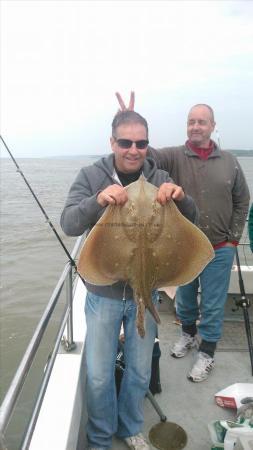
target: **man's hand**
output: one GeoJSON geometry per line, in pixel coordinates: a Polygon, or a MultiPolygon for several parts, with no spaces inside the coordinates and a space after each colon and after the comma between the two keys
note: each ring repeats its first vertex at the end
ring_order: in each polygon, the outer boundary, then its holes
{"type": "Polygon", "coordinates": [[[127,202],[128,198],[127,191],[121,186],[117,184],[114,184],[109,186],[97,195],[97,201],[100,206],[104,207],[110,204],[113,205],[123,205],[127,202]]]}
{"type": "Polygon", "coordinates": [[[183,189],[175,184],[171,183],[163,183],[160,187],[158,191],[156,200],[162,205],[165,205],[168,201],[172,199],[174,200],[181,201],[185,196],[183,189]]]}
{"type": "Polygon", "coordinates": [[[120,94],[121,93],[116,92],[116,96],[118,100],[120,106],[120,110],[123,111],[128,111],[126,110],[133,111],[134,111],[135,97],[135,93],[132,91],[131,91],[129,104],[128,107],[125,104],[120,94]]]}

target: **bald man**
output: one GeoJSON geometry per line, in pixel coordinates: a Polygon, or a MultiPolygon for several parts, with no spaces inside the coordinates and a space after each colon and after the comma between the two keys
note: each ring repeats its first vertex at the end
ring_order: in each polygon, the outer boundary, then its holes
{"type": "MultiPolygon", "coordinates": [[[[224,317],[224,307],[226,301],[234,255],[245,225],[249,204],[249,190],[243,173],[238,161],[231,153],[221,150],[210,137],[215,128],[214,112],[210,106],[205,104],[196,104],[190,109],[187,120],[187,133],[188,139],[185,144],[177,147],[169,147],[158,150],[149,147],[148,154],[154,158],[159,169],[166,170],[176,183],[182,187],[194,200],[199,209],[200,217],[198,226],[206,235],[214,247],[215,257],[198,277],[189,284],[178,288],[176,296],[177,315],[182,323],[182,334],[178,341],[171,347],[171,355],[175,358],[180,358],[186,355],[188,351],[194,347],[198,349],[195,361],[187,376],[192,382],[200,382],[206,380],[214,365],[214,356],[217,343],[221,337],[224,317]],[[201,291],[201,301],[198,301],[199,287],[201,291]],[[200,320],[197,328],[196,320],[200,320]]],[[[127,108],[118,92],[117,97],[122,109],[130,109],[134,109],[134,93],[127,108]]]]}

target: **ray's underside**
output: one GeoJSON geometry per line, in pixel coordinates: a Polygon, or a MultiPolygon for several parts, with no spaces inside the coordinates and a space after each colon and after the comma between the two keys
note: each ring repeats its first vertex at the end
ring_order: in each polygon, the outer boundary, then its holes
{"type": "Polygon", "coordinates": [[[207,237],[194,225],[182,215],[172,200],[162,207],[155,199],[159,189],[146,181],[142,176],[139,180],[127,186],[128,200],[124,206],[108,206],[103,215],[93,228],[84,243],[78,262],[78,271],[87,282],[97,285],[110,285],[120,280],[129,283],[134,292],[134,297],[137,304],[137,325],[138,331],[141,336],[145,335],[144,320],[145,308],[149,309],[155,320],[159,323],[159,316],[152,302],[151,293],[153,289],[168,286],[177,286],[186,284],[195,279],[213,257],[213,249],[207,237]]]}

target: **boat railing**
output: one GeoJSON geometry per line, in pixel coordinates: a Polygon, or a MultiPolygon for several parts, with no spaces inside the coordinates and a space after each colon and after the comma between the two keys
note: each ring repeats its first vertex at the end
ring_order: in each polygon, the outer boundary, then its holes
{"type": "MultiPolygon", "coordinates": [[[[65,266],[53,292],[46,308],[29,343],[27,348],[8,390],[2,403],[0,410],[0,448],[5,449],[4,442],[4,434],[11,418],[20,395],[27,376],[50,320],[50,318],[55,309],[64,286],[66,286],[66,303],[62,320],[59,326],[54,346],[51,353],[46,366],[36,402],[25,435],[21,449],[24,450],[28,448],[30,443],[48,383],[59,347],[61,341],[66,351],[70,351],[75,349],[75,344],[73,340],[73,311],[72,309],[74,284],[76,279],[73,273],[73,267],[70,260],[65,266]],[[65,327],[66,327],[66,337],[62,338],[65,327]]],[[[80,236],[76,241],[71,254],[72,260],[76,258],[83,240],[83,236],[80,236]]]]}

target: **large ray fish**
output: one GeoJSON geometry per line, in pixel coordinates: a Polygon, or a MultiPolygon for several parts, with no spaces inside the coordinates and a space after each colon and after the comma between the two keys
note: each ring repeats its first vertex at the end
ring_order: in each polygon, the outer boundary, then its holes
{"type": "Polygon", "coordinates": [[[156,288],[183,285],[193,280],[213,258],[214,254],[212,246],[206,236],[194,225],[182,215],[172,200],[168,202],[165,206],[161,206],[156,200],[158,188],[148,182],[141,176],[138,181],[134,182],[127,186],[128,200],[124,206],[108,206],[103,215],[92,229],[84,243],[78,262],[78,272],[89,283],[99,285],[111,285],[120,280],[127,282],[132,287],[137,305],[137,328],[141,337],[145,336],[144,315],[147,307],[158,324],[160,322],[159,316],[151,298],[151,291],[156,288]]]}

